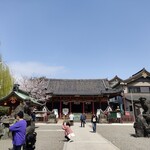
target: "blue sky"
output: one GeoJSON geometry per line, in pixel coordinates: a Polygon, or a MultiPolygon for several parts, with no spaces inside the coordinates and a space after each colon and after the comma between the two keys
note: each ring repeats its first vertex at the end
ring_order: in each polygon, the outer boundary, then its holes
{"type": "Polygon", "coordinates": [[[19,76],[45,76],[49,78],[76,79],[89,79],[106,78],[110,79],[117,75],[124,80],[145,67],[150,72],[150,8],[149,10],[150,2],[149,0],[140,1],[142,0],[43,0],[0,0],[0,52],[5,63],[9,65],[12,72],[15,77],[19,78],[19,76]]]}

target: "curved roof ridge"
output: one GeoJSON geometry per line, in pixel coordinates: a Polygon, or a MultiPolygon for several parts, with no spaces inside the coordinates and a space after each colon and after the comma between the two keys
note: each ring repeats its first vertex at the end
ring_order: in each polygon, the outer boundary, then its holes
{"type": "Polygon", "coordinates": [[[142,68],[141,70],[136,73],[132,75],[132,77],[137,75],[140,74],[140,73],[145,71],[148,72],[145,68],[142,68]]]}
{"type": "Polygon", "coordinates": [[[77,81],[80,80],[78,81],[83,80],[109,80],[106,78],[102,78],[92,79],[88,78],[90,79],[59,79],[51,78],[48,80],[61,81],[70,81],[68,80],[73,81],[77,81]]]}
{"type": "Polygon", "coordinates": [[[114,76],[110,81],[109,79],[110,82],[116,79],[121,80],[119,81],[123,81],[123,79],[122,79],[116,75],[117,76],[114,76]]]}
{"type": "Polygon", "coordinates": [[[145,75],[145,77],[149,76],[150,78],[150,72],[149,72],[144,68],[142,69],[136,73],[134,74],[130,77],[123,81],[125,82],[129,82],[138,78],[142,76],[144,77],[145,75]]]}

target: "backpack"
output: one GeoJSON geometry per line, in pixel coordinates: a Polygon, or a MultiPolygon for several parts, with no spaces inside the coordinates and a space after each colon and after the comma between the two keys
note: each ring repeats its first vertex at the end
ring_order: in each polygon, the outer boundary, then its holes
{"type": "Polygon", "coordinates": [[[36,139],[37,133],[35,132],[31,133],[28,133],[26,136],[26,150],[34,150],[35,148],[36,139]]]}
{"type": "Polygon", "coordinates": [[[92,121],[95,122],[96,122],[96,117],[93,117],[92,121]]]}

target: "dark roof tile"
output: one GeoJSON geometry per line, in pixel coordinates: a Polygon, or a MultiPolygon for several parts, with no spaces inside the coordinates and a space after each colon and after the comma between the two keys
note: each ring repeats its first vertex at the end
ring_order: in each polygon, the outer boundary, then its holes
{"type": "Polygon", "coordinates": [[[107,79],[81,79],[77,80],[73,79],[49,79],[49,81],[47,89],[48,93],[53,93],[55,95],[97,95],[101,94],[101,91],[105,91],[106,89],[110,89],[110,87],[109,83],[107,79]]]}

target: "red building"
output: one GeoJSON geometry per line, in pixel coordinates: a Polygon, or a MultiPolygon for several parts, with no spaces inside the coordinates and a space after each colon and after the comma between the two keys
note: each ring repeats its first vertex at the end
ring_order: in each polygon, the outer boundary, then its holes
{"type": "Polygon", "coordinates": [[[50,97],[47,101],[46,105],[49,110],[57,109],[59,114],[60,119],[61,118],[63,114],[63,109],[68,109],[68,114],[69,112],[78,113],[86,113],[88,117],[88,113],[91,117],[91,113],[96,113],[97,109],[101,109],[104,110],[107,108],[109,99],[117,96],[121,94],[121,90],[112,89],[109,84],[109,81],[106,79],[82,79],[76,80],[66,79],[49,79],[47,89],[47,93],[50,97]]]}

